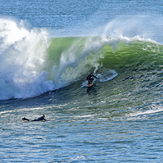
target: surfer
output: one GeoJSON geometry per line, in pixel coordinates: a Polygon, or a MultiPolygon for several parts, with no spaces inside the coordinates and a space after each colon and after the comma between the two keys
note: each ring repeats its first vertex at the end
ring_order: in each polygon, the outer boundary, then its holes
{"type": "MultiPolygon", "coordinates": [[[[36,119],[32,120],[33,121],[46,121],[45,116],[45,115],[42,116],[36,119]]],[[[21,119],[24,120],[29,121],[29,119],[28,119],[24,117],[24,118],[21,119]]]]}
{"type": "Polygon", "coordinates": [[[92,74],[94,73],[92,73],[88,75],[86,79],[88,80],[88,84],[91,84],[93,82],[94,78],[99,79],[97,77],[92,74]]]}

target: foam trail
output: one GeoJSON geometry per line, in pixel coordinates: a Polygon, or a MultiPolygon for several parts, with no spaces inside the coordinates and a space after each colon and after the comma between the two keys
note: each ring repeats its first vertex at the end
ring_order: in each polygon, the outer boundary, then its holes
{"type": "Polygon", "coordinates": [[[159,108],[159,109],[150,110],[144,111],[139,111],[135,113],[131,113],[130,112],[129,117],[134,117],[144,115],[155,114],[153,113],[162,112],[163,110],[163,108],[159,108]]]}
{"type": "Polygon", "coordinates": [[[111,80],[117,76],[119,74],[114,70],[108,70],[110,71],[105,71],[107,72],[103,73],[96,75],[100,78],[100,82],[105,82],[111,80]]]}

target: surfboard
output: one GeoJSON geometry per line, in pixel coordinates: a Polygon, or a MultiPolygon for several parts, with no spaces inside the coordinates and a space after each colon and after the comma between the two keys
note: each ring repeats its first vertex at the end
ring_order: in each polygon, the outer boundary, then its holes
{"type": "Polygon", "coordinates": [[[86,85],[86,87],[91,87],[93,85],[94,81],[93,79],[92,83],[86,85]]]}

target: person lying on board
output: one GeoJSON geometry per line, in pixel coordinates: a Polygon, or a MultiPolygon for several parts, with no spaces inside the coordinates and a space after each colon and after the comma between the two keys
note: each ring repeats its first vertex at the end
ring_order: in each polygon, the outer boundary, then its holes
{"type": "Polygon", "coordinates": [[[99,79],[97,77],[92,74],[94,73],[92,73],[88,75],[86,79],[88,80],[88,84],[91,84],[93,82],[94,78],[99,79]],[[92,77],[93,77],[93,78],[92,79],[92,77]]]}
{"type": "MultiPolygon", "coordinates": [[[[45,115],[42,116],[36,119],[32,120],[33,121],[46,121],[45,116],[45,115]]],[[[30,120],[24,117],[24,118],[21,119],[25,121],[26,119],[26,121],[30,121],[30,120]]]]}

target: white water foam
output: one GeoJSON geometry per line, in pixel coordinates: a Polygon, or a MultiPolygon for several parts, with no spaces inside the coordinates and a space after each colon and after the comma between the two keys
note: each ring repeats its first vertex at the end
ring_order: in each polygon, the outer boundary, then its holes
{"type": "Polygon", "coordinates": [[[23,22],[18,23],[15,21],[8,19],[1,18],[0,21],[0,91],[0,100],[4,100],[12,98],[27,98],[39,95],[47,91],[52,90],[54,86],[52,81],[47,81],[47,72],[42,71],[44,64],[46,54],[46,50],[48,46],[47,36],[47,32],[41,28],[40,30],[34,29],[25,29],[23,22]]]}
{"type": "Polygon", "coordinates": [[[119,74],[114,70],[108,70],[110,71],[105,71],[107,72],[103,73],[96,75],[100,78],[100,82],[105,82],[111,80],[117,76],[119,74]]]}
{"type": "Polygon", "coordinates": [[[140,111],[133,113],[131,113],[127,116],[131,117],[134,117],[144,115],[155,114],[153,113],[163,112],[163,108],[159,108],[157,109],[144,111],[140,111]]]}

